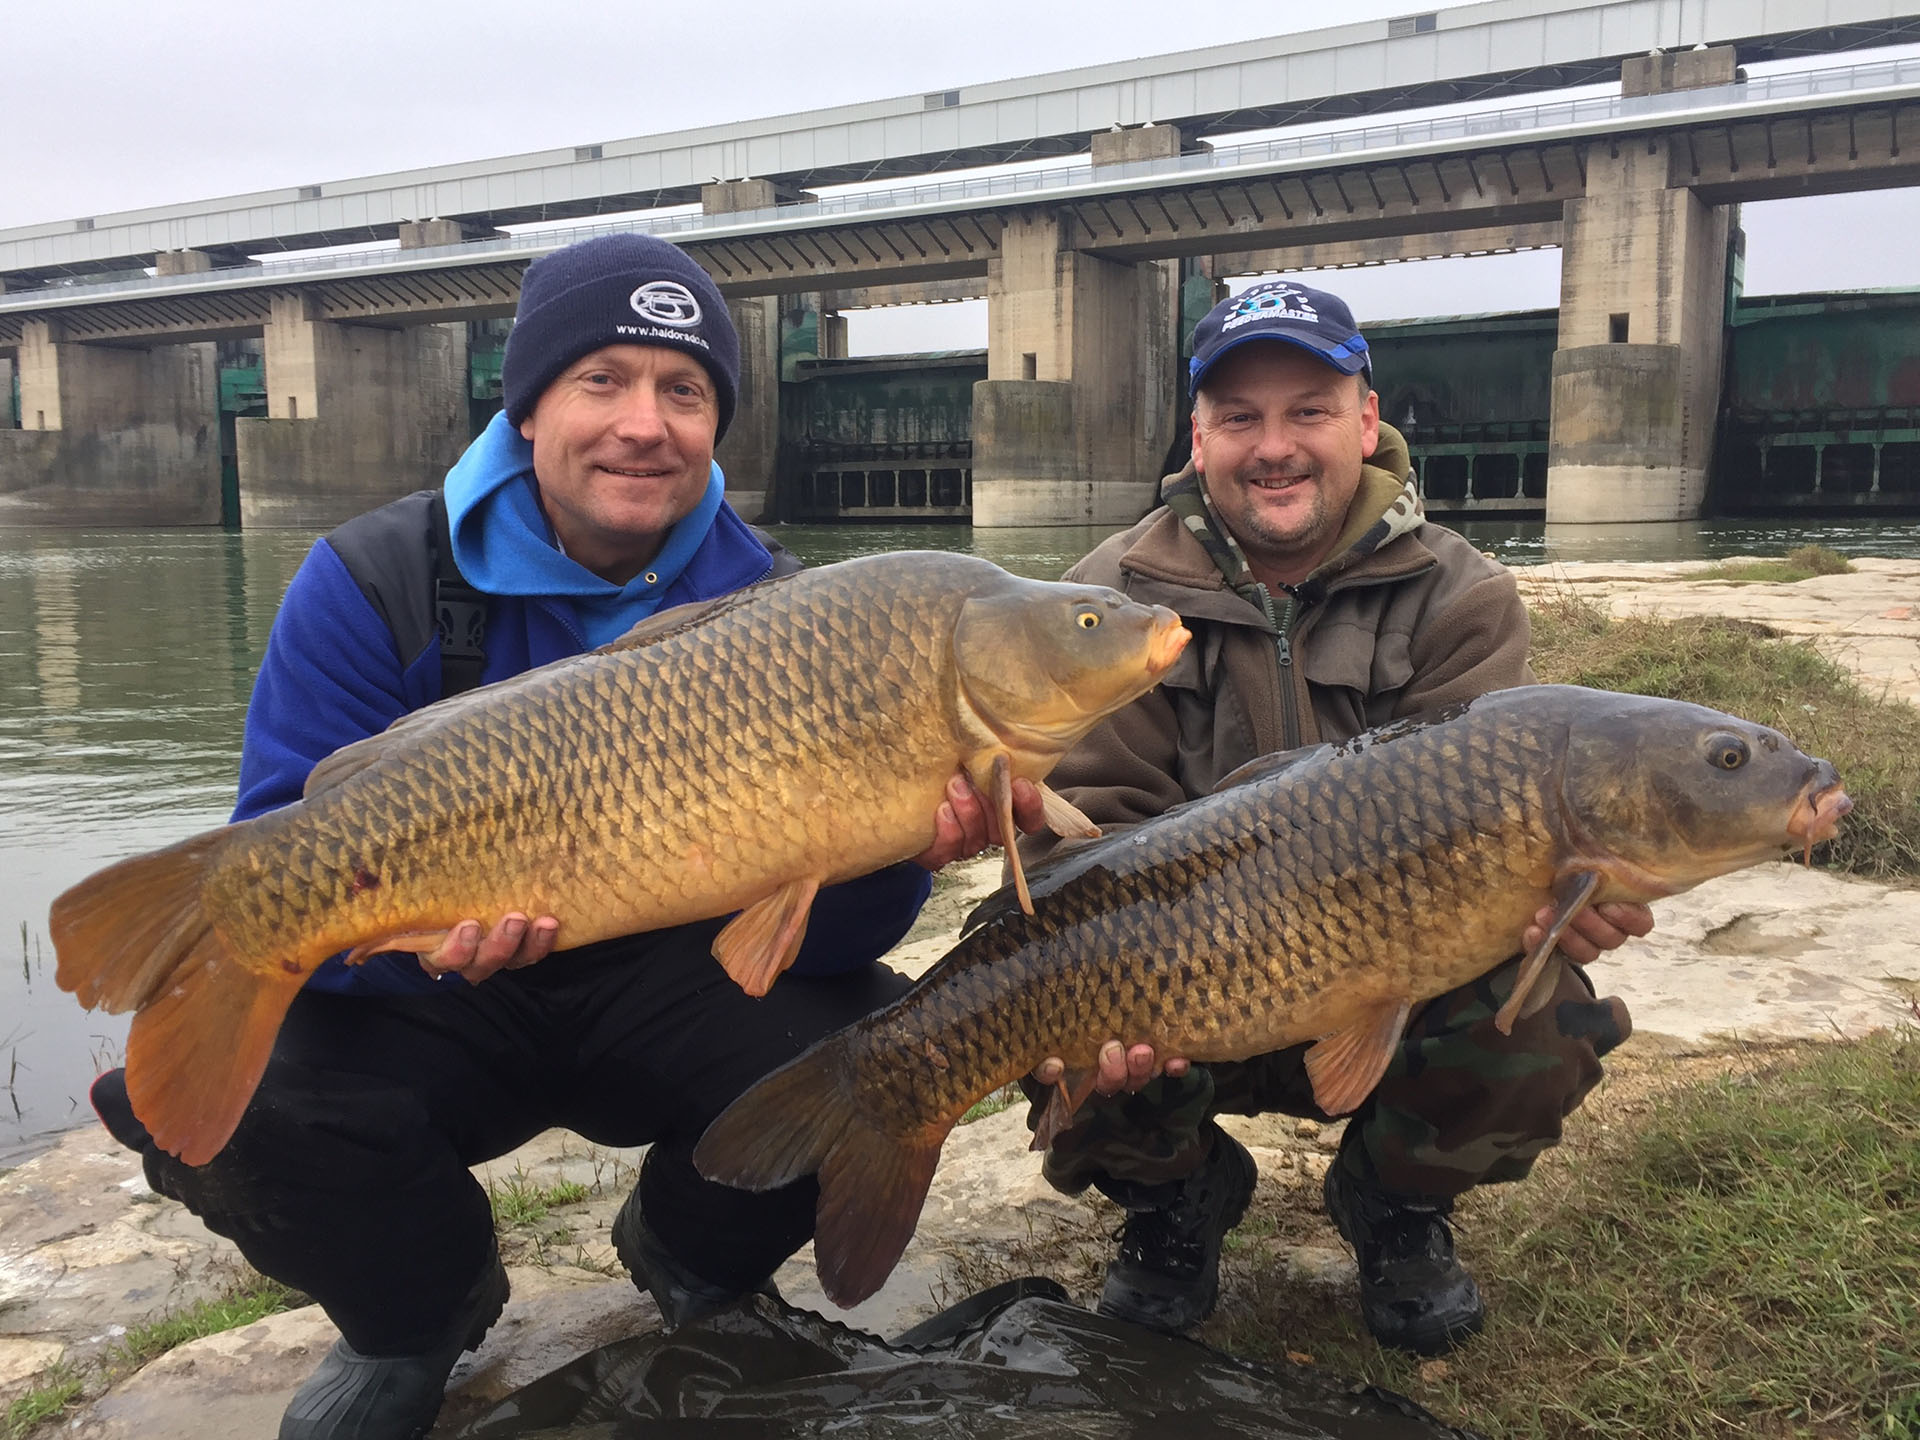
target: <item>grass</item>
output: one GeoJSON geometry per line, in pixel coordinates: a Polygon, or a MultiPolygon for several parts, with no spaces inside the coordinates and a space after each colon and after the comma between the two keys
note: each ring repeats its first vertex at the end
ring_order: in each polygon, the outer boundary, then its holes
{"type": "Polygon", "coordinates": [[[489,1197],[495,1223],[509,1225],[533,1225],[546,1218],[551,1210],[586,1200],[592,1192],[586,1184],[563,1179],[542,1187],[517,1170],[514,1175],[504,1180],[493,1180],[489,1186],[489,1197]]]}
{"type": "Polygon", "coordinates": [[[1654,1099],[1644,1120],[1612,1127],[1582,1123],[1526,1184],[1473,1192],[1458,1213],[1461,1250],[1488,1295],[1488,1330],[1442,1363],[1385,1353],[1361,1331],[1352,1297],[1289,1278],[1284,1255],[1267,1254],[1232,1288],[1238,1300],[1203,1336],[1231,1352],[1277,1360],[1304,1352],[1318,1364],[1398,1391],[1496,1440],[1632,1436],[1655,1440],[1723,1440],[1753,1436],[1920,1440],[1920,1035],[1910,1029],[1853,1042],[1810,1045],[1758,1060],[1748,1072],[1691,1083],[1654,1099]]]}
{"type": "Polygon", "coordinates": [[[1675,698],[1705,704],[1781,730],[1808,752],[1833,761],[1855,805],[1836,838],[1815,852],[1822,863],[1844,871],[1882,878],[1920,876],[1920,746],[1914,745],[1915,707],[1898,698],[1884,699],[1864,691],[1848,672],[1806,643],[1779,640],[1763,625],[1720,617],[1612,619],[1602,608],[1567,594],[1534,607],[1533,665],[1543,681],[1675,698]]]}
{"type": "Polygon", "coordinates": [[[1024,1095],[1018,1083],[1012,1083],[992,1092],[978,1101],[961,1116],[956,1124],[964,1125],[1002,1112],[1024,1099],[1024,1095]]]}
{"type": "Polygon", "coordinates": [[[57,1366],[45,1373],[40,1383],[14,1399],[7,1406],[4,1418],[4,1440],[20,1440],[40,1425],[60,1418],[80,1399],[84,1386],[83,1378],[64,1366],[57,1366]]]}
{"type": "Polygon", "coordinates": [[[1823,546],[1809,545],[1789,551],[1784,558],[1720,562],[1690,578],[1722,581],[1739,584],[1763,582],[1794,583],[1819,576],[1854,572],[1852,563],[1840,554],[1823,546]]]}
{"type": "Polygon", "coordinates": [[[128,1371],[136,1370],[159,1356],[194,1339],[246,1326],[274,1314],[309,1303],[307,1297],[257,1272],[248,1271],[219,1296],[199,1300],[155,1321],[130,1327],[112,1358],[113,1366],[128,1371]]]}

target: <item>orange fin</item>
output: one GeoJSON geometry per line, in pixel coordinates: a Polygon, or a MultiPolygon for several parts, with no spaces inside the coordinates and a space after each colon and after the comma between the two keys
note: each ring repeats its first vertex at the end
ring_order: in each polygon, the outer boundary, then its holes
{"type": "Polygon", "coordinates": [[[989,800],[996,812],[1006,860],[1021,910],[1028,915],[1033,915],[1034,909],[1017,842],[1018,831],[1014,821],[1011,762],[1003,751],[994,757],[991,768],[989,800]]]}
{"type": "Polygon", "coordinates": [[[1042,783],[1040,788],[1044,809],[1045,823],[1052,832],[1064,838],[1096,839],[1102,836],[1101,828],[1063,797],[1042,783]]]}
{"type": "Polygon", "coordinates": [[[265,1068],[288,1007],[308,976],[306,968],[256,968],[233,957],[215,932],[208,930],[176,971],[167,989],[140,1009],[131,1026],[126,1054],[126,1087],[134,1112],[161,1146],[190,1165],[206,1164],[225,1146],[244,1113],[265,1068]]]}
{"type": "Polygon", "coordinates": [[[1050,1094],[1047,1107],[1035,1129],[1029,1149],[1036,1152],[1048,1150],[1060,1133],[1070,1128],[1077,1110],[1092,1093],[1098,1073],[1097,1069],[1067,1070],[1050,1094]]]}
{"type": "Polygon", "coordinates": [[[1510,1034],[1513,1024],[1522,1013],[1532,1013],[1526,1008],[1532,992],[1565,929],[1587,904],[1599,886],[1601,875],[1595,871],[1577,871],[1565,877],[1557,888],[1558,907],[1551,926],[1540,944],[1527,956],[1512,991],[1495,1016],[1495,1025],[1502,1035],[1510,1034]]]}
{"type": "Polygon", "coordinates": [[[162,850],[120,861],[69,888],[52,902],[49,925],[57,957],[57,983],[86,1006],[118,1013],[139,1007],[165,988],[210,925],[200,902],[205,871],[235,826],[214,830],[162,850]]]}
{"type": "Polygon", "coordinates": [[[805,934],[811,906],[820,886],[817,878],[804,878],[792,881],[741,912],[717,934],[711,950],[731,978],[750,996],[764,996],[777,978],[796,958],[805,934]]]}
{"type": "Polygon", "coordinates": [[[355,946],[343,956],[343,964],[357,965],[377,954],[389,952],[404,952],[422,956],[430,954],[442,944],[449,932],[444,929],[436,932],[407,932],[390,935],[378,940],[365,942],[355,946]]]}
{"type": "Polygon", "coordinates": [[[1379,1003],[1356,1023],[1317,1042],[1306,1054],[1305,1063],[1317,1105],[1331,1116],[1353,1111],[1375,1087],[1386,1070],[1399,1043],[1410,1013],[1410,1002],[1404,999],[1379,1003]]]}
{"type": "Polygon", "coordinates": [[[852,1307],[878,1290],[912,1238],[950,1121],[931,1121],[908,1135],[887,1134],[873,1125],[859,1107],[851,1085],[855,1067],[849,1031],[828,1038],[750,1088],[711,1124],[695,1148],[693,1159],[702,1176],[716,1182],[754,1191],[771,1189],[817,1173],[819,1185],[814,1242],[817,1271],[826,1294],[839,1306],[852,1307]]]}

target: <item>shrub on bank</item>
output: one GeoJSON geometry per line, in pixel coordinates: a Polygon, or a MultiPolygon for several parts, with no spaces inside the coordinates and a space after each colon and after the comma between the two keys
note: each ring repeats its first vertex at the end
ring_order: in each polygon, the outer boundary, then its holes
{"type": "Polygon", "coordinates": [[[1810,754],[1824,756],[1836,766],[1855,805],[1834,840],[1816,850],[1816,860],[1835,869],[1882,878],[1920,875],[1920,746],[1915,746],[1916,709],[1902,698],[1870,694],[1846,671],[1805,642],[1783,640],[1763,624],[1722,617],[1613,619],[1605,610],[1575,596],[1563,595],[1533,607],[1533,664],[1540,680],[1679,699],[1704,704],[1779,729],[1810,754]]]}

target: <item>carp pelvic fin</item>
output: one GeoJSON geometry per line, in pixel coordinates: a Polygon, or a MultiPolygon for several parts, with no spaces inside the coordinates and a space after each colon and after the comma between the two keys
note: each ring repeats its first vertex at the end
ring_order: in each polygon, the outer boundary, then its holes
{"type": "Polygon", "coordinates": [[[817,877],[794,880],[739,913],[719,932],[712,944],[712,954],[745,993],[757,997],[765,995],[779,975],[794,962],[803,941],[811,906],[820,886],[817,877]]]}
{"type": "Polygon", "coordinates": [[[201,896],[205,870],[232,828],[227,826],[156,853],[120,862],[62,894],[51,907],[50,926],[58,958],[57,982],[87,1006],[118,1012],[137,1008],[126,1050],[126,1084],[134,1112],[161,1147],[193,1165],[205,1164],[226,1144],[253,1094],[287,1008],[307,977],[309,966],[287,967],[270,959],[248,962],[230,951],[204,911],[201,896]]]}
{"type": "Polygon", "coordinates": [[[1050,1093],[1047,1107],[1034,1131],[1029,1151],[1042,1152],[1050,1148],[1059,1135],[1070,1128],[1078,1109],[1093,1091],[1098,1074],[1097,1069],[1068,1070],[1055,1085],[1050,1093]]]}
{"type": "Polygon", "coordinates": [[[1330,1115],[1346,1114],[1357,1108],[1380,1080],[1401,1040],[1410,1012],[1410,1002],[1404,999],[1379,1003],[1355,1023],[1317,1042],[1308,1051],[1304,1060],[1317,1105],[1330,1115]]]}
{"type": "Polygon", "coordinates": [[[1532,1013],[1527,1007],[1530,995],[1536,987],[1561,935],[1598,889],[1601,878],[1599,871],[1575,871],[1562,879],[1556,890],[1558,906],[1549,930],[1538,946],[1528,954],[1510,995],[1495,1015],[1495,1025],[1502,1035],[1510,1034],[1513,1024],[1524,1013],[1532,1013]]]}
{"type": "Polygon", "coordinates": [[[1018,831],[1014,821],[1012,787],[1012,772],[1010,758],[1003,752],[994,757],[991,768],[990,799],[995,808],[1006,859],[1021,910],[1029,916],[1035,912],[1017,843],[1018,831]]]}
{"type": "Polygon", "coordinates": [[[1040,788],[1044,809],[1045,823],[1053,833],[1063,838],[1086,839],[1100,839],[1103,831],[1076,807],[1045,784],[1040,784],[1040,788]]]}
{"type": "Polygon", "coordinates": [[[815,1173],[819,1184],[815,1235],[816,1269],[826,1294],[840,1307],[851,1307],[873,1294],[890,1274],[913,1234],[950,1123],[928,1125],[907,1136],[890,1135],[872,1126],[858,1108],[848,1077],[853,1073],[844,1033],[824,1041],[751,1087],[709,1126],[692,1155],[699,1173],[715,1182],[755,1191],[771,1189],[815,1173]]]}
{"type": "Polygon", "coordinates": [[[350,966],[360,964],[378,954],[392,952],[412,953],[418,956],[429,955],[441,945],[449,932],[442,930],[435,932],[411,932],[395,934],[356,945],[343,956],[343,963],[350,966]]]}

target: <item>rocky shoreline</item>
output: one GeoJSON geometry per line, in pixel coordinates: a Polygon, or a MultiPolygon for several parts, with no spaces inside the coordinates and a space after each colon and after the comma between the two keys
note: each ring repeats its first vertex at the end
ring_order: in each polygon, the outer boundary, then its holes
{"type": "MultiPolygon", "coordinates": [[[[1777,1039],[1855,1035],[1911,1017],[1920,992],[1920,889],[1848,879],[1782,864],[1757,867],[1656,905],[1657,932],[1594,971],[1603,992],[1621,993],[1636,1018],[1635,1051],[1694,1053],[1732,1037],[1777,1039]]],[[[236,1253],[178,1206],[151,1193],[131,1156],[90,1127],[0,1177],[0,1406],[60,1372],[99,1373],[131,1326],[225,1292],[244,1271],[236,1253]]],[[[438,1433],[448,1433],[516,1388],[606,1341],[658,1324],[655,1308],[624,1278],[607,1242],[607,1226],[630,1184],[639,1152],[599,1150],[556,1130],[475,1174],[497,1192],[555,1197],[502,1228],[516,1298],[481,1350],[461,1361],[438,1433]]],[[[1570,592],[1622,614],[1735,615],[1812,641],[1874,688],[1920,703],[1920,561],[1858,560],[1856,573],[1780,585],[1703,581],[1705,563],[1544,565],[1517,571],[1530,600],[1570,592]]],[[[966,1294],[970,1279],[1018,1254],[1039,1228],[1094,1232],[1098,1202],[1058,1197],[1039,1180],[1019,1107],[960,1129],[947,1146],[915,1242],[884,1290],[851,1313],[828,1308],[804,1251],[777,1276],[786,1297],[881,1334],[894,1334],[966,1294]]],[[[180,1346],[121,1379],[61,1423],[64,1432],[83,1437],[271,1436],[287,1398],[335,1336],[323,1314],[311,1306],[180,1346]]],[[[998,882],[997,860],[957,867],[892,962],[916,974],[946,951],[966,910],[998,882]]],[[[1339,1129],[1269,1118],[1235,1123],[1268,1173],[1321,1168],[1339,1129]]],[[[1298,1269],[1336,1286],[1352,1283],[1344,1251],[1322,1244],[1300,1246],[1298,1269]]]]}

